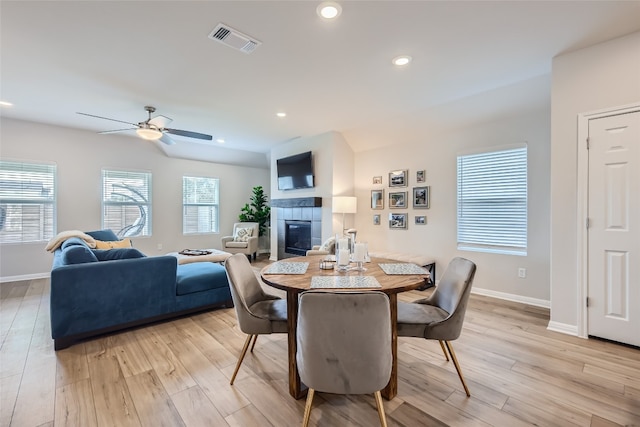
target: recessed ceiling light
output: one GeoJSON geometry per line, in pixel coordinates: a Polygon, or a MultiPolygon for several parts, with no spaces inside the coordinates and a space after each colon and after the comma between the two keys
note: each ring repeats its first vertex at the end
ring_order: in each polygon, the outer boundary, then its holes
{"type": "Polygon", "coordinates": [[[329,1],[330,2],[324,2],[320,4],[317,8],[317,13],[321,18],[328,19],[334,19],[338,17],[341,13],[342,9],[338,3],[329,1]]]}
{"type": "Polygon", "coordinates": [[[216,141],[217,143],[224,144],[225,142],[224,138],[217,138],[216,141]]]}
{"type": "Polygon", "coordinates": [[[276,116],[282,118],[286,117],[287,114],[284,112],[279,112],[275,115],[278,115],[276,116]]]}
{"type": "Polygon", "coordinates": [[[404,66],[410,63],[412,59],[412,57],[407,55],[402,55],[394,58],[392,61],[393,64],[399,66],[404,66]]]}
{"type": "Polygon", "coordinates": [[[3,106],[8,106],[6,107],[13,106],[13,104],[9,102],[4,101],[0,101],[0,105],[3,106]]]}

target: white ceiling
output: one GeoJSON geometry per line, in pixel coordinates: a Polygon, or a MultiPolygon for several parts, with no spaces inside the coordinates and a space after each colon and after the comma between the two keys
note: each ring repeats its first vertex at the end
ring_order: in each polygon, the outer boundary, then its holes
{"type": "Polygon", "coordinates": [[[327,22],[316,16],[317,1],[0,1],[1,60],[0,100],[13,102],[14,106],[0,110],[3,116],[75,128],[101,131],[122,128],[121,124],[77,115],[82,112],[135,123],[146,119],[145,105],[154,105],[158,113],[174,119],[170,127],[211,134],[226,139],[225,145],[178,137],[174,146],[159,145],[170,156],[267,167],[269,149],[284,142],[333,130],[341,132],[355,152],[410,141],[426,127],[443,129],[489,119],[499,114],[549,106],[551,60],[554,56],[640,30],[640,1],[516,1],[510,2],[342,1],[343,12],[336,22],[327,22]],[[261,41],[262,45],[248,55],[206,37],[221,22],[261,41]],[[413,61],[405,70],[392,66],[391,59],[401,53],[413,56],[413,61]],[[281,109],[289,114],[282,120],[275,116],[281,109]]]}

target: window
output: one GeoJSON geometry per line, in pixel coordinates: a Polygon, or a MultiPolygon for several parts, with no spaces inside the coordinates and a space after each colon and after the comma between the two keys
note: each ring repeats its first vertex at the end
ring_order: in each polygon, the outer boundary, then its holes
{"type": "Polygon", "coordinates": [[[0,161],[0,243],[18,243],[47,241],[52,238],[55,232],[56,200],[55,188],[56,166],[52,164],[18,162],[14,161],[0,161]]]}
{"type": "Polygon", "coordinates": [[[218,222],[219,200],[219,180],[215,178],[199,177],[191,177],[183,176],[183,234],[210,233],[214,233],[218,232],[219,226],[218,222]]]}
{"type": "Polygon", "coordinates": [[[457,198],[458,202],[457,213],[458,228],[457,235],[458,249],[521,255],[527,255],[527,146],[497,151],[457,156],[457,198]]]}
{"type": "Polygon", "coordinates": [[[118,171],[102,169],[102,186],[103,190],[102,203],[102,227],[112,229],[120,238],[138,236],[151,236],[151,174],[144,172],[118,171]]]}

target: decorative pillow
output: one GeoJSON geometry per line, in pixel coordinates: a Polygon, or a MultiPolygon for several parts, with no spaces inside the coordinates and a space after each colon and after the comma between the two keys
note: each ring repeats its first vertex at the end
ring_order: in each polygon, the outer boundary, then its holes
{"type": "Polygon", "coordinates": [[[124,240],[106,241],[96,240],[96,249],[103,249],[124,248],[131,248],[132,244],[129,238],[122,239],[124,240]]]}
{"type": "Polygon", "coordinates": [[[62,255],[63,263],[67,265],[74,264],[88,263],[93,262],[99,261],[92,251],[92,250],[83,245],[79,245],[77,246],[72,246],[68,247],[64,250],[62,255]]]}
{"type": "Polygon", "coordinates": [[[89,235],[92,237],[96,240],[105,241],[115,241],[119,240],[119,239],[115,233],[110,229],[102,229],[104,230],[89,231],[85,233],[89,235]]]}
{"type": "Polygon", "coordinates": [[[234,241],[239,242],[248,242],[249,238],[252,237],[253,229],[254,228],[236,228],[236,231],[234,237],[234,241]]]}
{"type": "Polygon", "coordinates": [[[116,260],[129,259],[142,258],[147,256],[141,252],[137,249],[133,248],[114,248],[116,249],[102,250],[93,250],[93,252],[96,257],[98,261],[103,261],[116,260]]]}
{"type": "Polygon", "coordinates": [[[333,236],[329,238],[324,242],[323,243],[319,249],[320,250],[324,251],[328,251],[330,253],[335,253],[335,237],[333,236]]]}
{"type": "Polygon", "coordinates": [[[78,237],[86,242],[88,247],[95,248],[95,241],[93,237],[81,231],[77,230],[67,230],[59,233],[49,241],[45,249],[50,252],[54,251],[61,246],[64,241],[72,237],[78,237]]]}

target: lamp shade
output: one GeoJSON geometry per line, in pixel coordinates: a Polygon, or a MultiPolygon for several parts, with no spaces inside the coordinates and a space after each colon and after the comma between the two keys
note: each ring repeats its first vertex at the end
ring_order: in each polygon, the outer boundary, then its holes
{"type": "Polygon", "coordinates": [[[357,198],[352,196],[337,196],[332,198],[332,213],[341,213],[345,214],[347,213],[352,214],[357,212],[357,198]]]}

